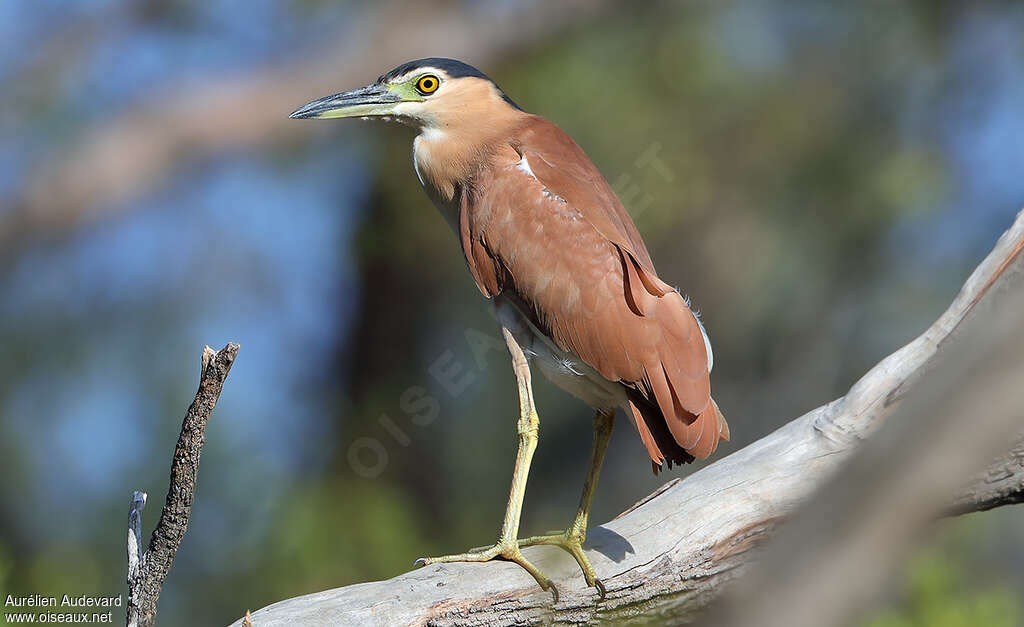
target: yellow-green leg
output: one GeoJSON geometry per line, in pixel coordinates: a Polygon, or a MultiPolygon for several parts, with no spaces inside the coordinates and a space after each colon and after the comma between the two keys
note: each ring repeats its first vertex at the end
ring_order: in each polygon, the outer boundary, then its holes
{"type": "Polygon", "coordinates": [[[499,539],[495,545],[458,554],[418,559],[413,565],[420,566],[444,562],[483,562],[495,559],[503,559],[517,563],[530,573],[544,590],[550,590],[557,603],[558,592],[551,580],[521,554],[517,538],[521,512],[532,457],[538,441],[539,418],[534,405],[530,372],[526,358],[521,348],[508,330],[503,328],[503,332],[512,360],[517,381],[520,404],[520,416],[517,424],[518,446],[508,504],[499,539]]]}
{"type": "Polygon", "coordinates": [[[585,481],[577,514],[571,526],[563,532],[555,532],[551,534],[531,537],[519,541],[519,547],[535,545],[553,545],[561,547],[574,557],[581,569],[588,585],[597,588],[602,598],[606,595],[605,586],[596,575],[595,571],[584,552],[582,546],[586,538],[589,510],[592,502],[604,456],[608,445],[614,422],[614,409],[597,411],[594,417],[594,440],[590,465],[585,481]]]}

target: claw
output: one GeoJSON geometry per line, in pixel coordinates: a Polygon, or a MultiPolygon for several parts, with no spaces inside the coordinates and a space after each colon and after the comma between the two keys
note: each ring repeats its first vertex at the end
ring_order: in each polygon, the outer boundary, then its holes
{"type": "Polygon", "coordinates": [[[601,601],[606,598],[606,589],[603,583],[600,579],[595,578],[594,583],[594,587],[596,587],[599,593],[601,601]]]}
{"type": "Polygon", "coordinates": [[[550,592],[552,593],[553,599],[554,604],[558,604],[560,599],[560,595],[557,588],[553,582],[549,582],[550,592]]]}
{"type": "Polygon", "coordinates": [[[427,558],[421,558],[423,557],[416,559],[413,563],[413,567],[422,567],[426,565],[427,565],[427,558]]]}

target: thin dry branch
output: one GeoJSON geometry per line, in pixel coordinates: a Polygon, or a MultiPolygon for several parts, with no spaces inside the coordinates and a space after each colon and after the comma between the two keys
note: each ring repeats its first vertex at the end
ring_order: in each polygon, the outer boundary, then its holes
{"type": "Polygon", "coordinates": [[[159,596],[175,555],[186,531],[194,498],[202,448],[205,442],[205,430],[240,347],[234,343],[229,343],[218,352],[205,345],[203,352],[200,384],[194,399],[185,414],[172,461],[168,494],[158,522],[152,534],[148,550],[143,553],[141,542],[141,517],[147,498],[145,493],[136,491],[133,495],[130,508],[127,551],[128,555],[128,583],[127,624],[131,627],[139,626],[146,627],[154,624],[159,596]]]}
{"type": "MultiPolygon", "coordinates": [[[[865,439],[896,410],[904,396],[945,354],[951,339],[970,316],[996,310],[1001,305],[999,285],[1024,262],[1024,211],[972,274],[950,307],[925,333],[872,368],[845,396],[796,419],[758,441],[682,480],[673,480],[617,518],[589,531],[587,554],[608,589],[605,601],[584,584],[573,561],[556,549],[532,546],[523,553],[554,579],[563,595],[556,605],[519,566],[499,563],[434,565],[383,581],[358,584],[283,601],[253,613],[253,623],[263,626],[300,624],[421,625],[506,625],[545,622],[574,623],[608,620],[646,622],[653,620],[691,620],[752,563],[752,552],[818,488],[828,481],[865,439]]],[[[949,484],[945,493],[957,512],[977,511],[1024,499],[1024,466],[1020,454],[999,461],[997,469],[967,490],[949,484]]]]}
{"type": "MultiPolygon", "coordinates": [[[[1001,456],[973,481],[952,504],[947,513],[953,515],[991,509],[1009,504],[1024,503],[1024,440],[1020,440],[1012,450],[1001,456]]],[[[1024,410],[1020,421],[1024,424],[1024,410]]]]}
{"type": "Polygon", "coordinates": [[[64,147],[33,171],[32,177],[3,204],[12,204],[0,225],[0,262],[14,258],[17,249],[33,242],[55,238],[96,217],[127,209],[127,202],[165,179],[183,162],[195,163],[216,153],[305,136],[310,129],[286,117],[295,107],[330,90],[351,87],[373,80],[379,73],[409,59],[440,54],[462,58],[484,66],[501,57],[521,51],[559,31],[607,11],[614,4],[606,0],[572,0],[555,3],[523,3],[501,20],[495,20],[492,9],[471,10],[461,3],[415,2],[368,3],[356,11],[344,30],[328,40],[330,44],[288,67],[279,67],[245,76],[223,77],[202,84],[173,84],[105,123],[88,130],[76,144],[64,147]]]}

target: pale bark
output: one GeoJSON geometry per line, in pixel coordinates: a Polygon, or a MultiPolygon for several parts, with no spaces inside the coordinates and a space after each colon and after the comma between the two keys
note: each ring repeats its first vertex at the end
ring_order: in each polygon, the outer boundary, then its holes
{"type": "MultiPolygon", "coordinates": [[[[948,310],[921,336],[877,364],[841,398],[801,416],[767,436],[681,480],[672,481],[613,520],[590,530],[586,552],[607,588],[607,598],[601,601],[593,589],[586,587],[573,560],[557,549],[537,546],[523,553],[552,577],[562,594],[557,606],[519,566],[504,563],[435,565],[382,581],[358,584],[282,601],[251,614],[254,625],[333,624],[384,625],[505,625],[548,622],[576,623],[612,619],[623,622],[691,621],[755,561],[753,549],[771,536],[780,522],[791,517],[814,491],[832,479],[853,453],[901,404],[901,400],[951,352],[952,339],[973,316],[988,316],[1008,303],[1004,296],[1018,293],[1024,246],[1024,211],[974,272],[948,310]]],[[[948,512],[971,512],[1024,500],[1024,444],[1019,444],[965,489],[966,482],[938,483],[948,512]]],[[[1011,395],[1000,402],[1022,400],[1011,395]]],[[[1016,440],[1004,439],[1007,450],[1016,440]]]]}
{"type": "Polygon", "coordinates": [[[924,539],[937,518],[951,512],[966,512],[1019,502],[1024,498],[1021,448],[1024,444],[1024,294],[1024,265],[1019,258],[990,288],[993,295],[957,324],[953,334],[942,338],[939,359],[906,394],[896,412],[816,494],[781,531],[743,580],[706,617],[707,624],[719,626],[802,627],[855,624],[888,588],[890,577],[924,539]],[[1016,442],[1013,453],[1005,453],[1016,442]]]}

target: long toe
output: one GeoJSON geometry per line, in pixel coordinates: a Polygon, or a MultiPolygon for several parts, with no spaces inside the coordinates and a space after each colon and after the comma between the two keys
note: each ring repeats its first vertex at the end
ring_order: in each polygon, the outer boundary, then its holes
{"type": "Polygon", "coordinates": [[[503,559],[517,563],[529,573],[531,574],[543,590],[551,591],[555,603],[559,602],[559,593],[556,587],[550,578],[528,560],[524,557],[517,545],[513,545],[503,550],[500,556],[503,559]]]}
{"type": "Polygon", "coordinates": [[[576,536],[563,532],[530,537],[519,541],[519,547],[542,545],[551,545],[560,547],[572,556],[579,566],[588,585],[595,588],[602,599],[606,597],[606,589],[604,585],[596,575],[596,571],[590,563],[583,549],[581,540],[576,536]]]}
{"type": "Polygon", "coordinates": [[[413,564],[415,568],[438,563],[467,562],[484,562],[496,559],[500,559],[517,563],[533,577],[543,590],[551,592],[556,603],[559,599],[559,593],[553,582],[539,569],[524,557],[515,543],[500,543],[480,549],[474,549],[464,553],[433,557],[418,558],[413,564]]]}
{"type": "Polygon", "coordinates": [[[472,550],[464,553],[433,557],[422,557],[414,561],[414,567],[420,567],[437,563],[466,562],[484,562],[489,561],[497,557],[503,548],[499,544],[479,550],[472,550]]]}

